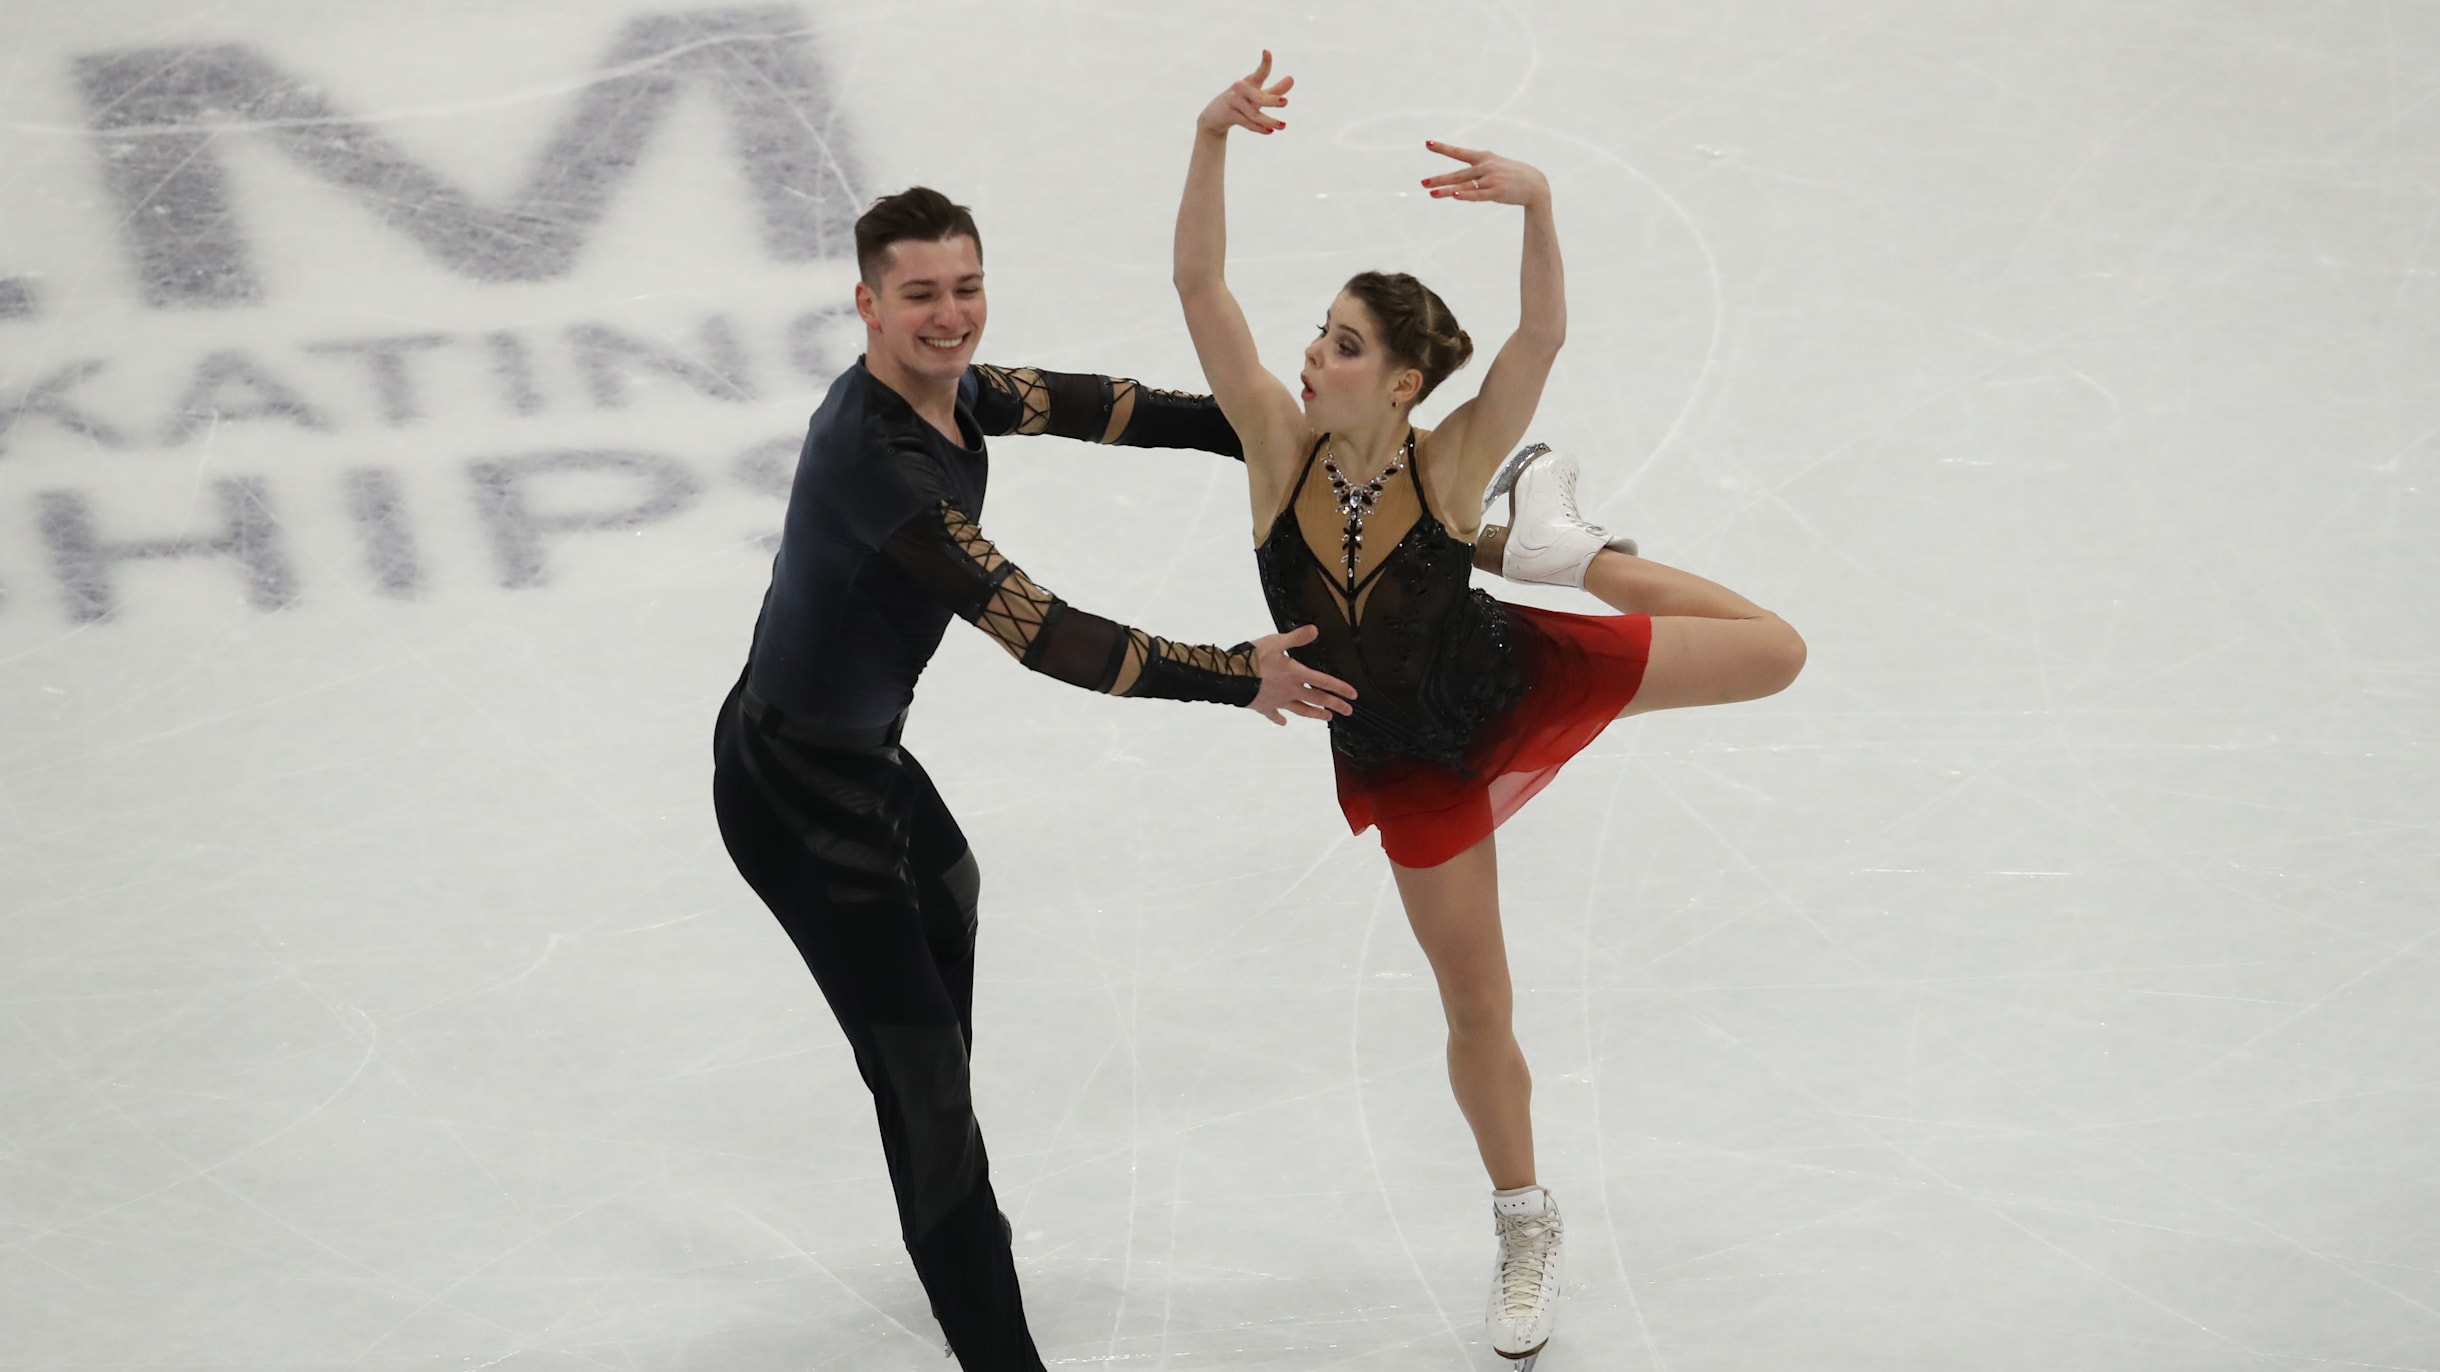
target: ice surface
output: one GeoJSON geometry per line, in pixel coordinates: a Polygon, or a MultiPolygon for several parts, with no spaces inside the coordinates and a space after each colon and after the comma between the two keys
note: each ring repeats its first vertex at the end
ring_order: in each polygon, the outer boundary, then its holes
{"type": "MultiPolygon", "coordinates": [[[[826,379],[857,350],[839,234],[863,198],[923,180],[976,207],[993,267],[989,358],[1197,384],[1165,266],[1191,113],[1267,44],[1298,79],[1287,134],[1234,150],[1233,282],[1283,368],[1340,278],[1367,265],[1422,273],[1486,342],[1514,319],[1514,213],[1424,199],[1427,135],[1538,161],[1555,182],[1575,317],[1535,434],[1582,456],[1601,517],[1788,615],[1812,644],[1806,677],[1773,701],[1616,727],[1500,837],[1543,1174],[1567,1209],[1573,1289],[1545,1369],[2440,1369],[2440,1149],[2434,461],[2440,460],[2440,16],[2411,4],[1958,4],[780,5],[14,0],[0,32],[0,1368],[932,1369],[940,1348],[894,1230],[866,1097],[811,981],[723,857],[706,803],[709,714],[741,662],[796,434],[826,379]]],[[[973,834],[986,873],[977,1088],[1038,1337],[1053,1366],[1482,1369],[1487,1189],[1441,1075],[1437,1001],[1372,844],[1343,834],[1318,731],[1058,688],[954,627],[909,734],[973,834]]],[[[1261,628],[1239,472],[1203,458],[1004,440],[986,527],[1043,582],[1081,604],[1177,637],[1230,643],[1261,628]]]]}

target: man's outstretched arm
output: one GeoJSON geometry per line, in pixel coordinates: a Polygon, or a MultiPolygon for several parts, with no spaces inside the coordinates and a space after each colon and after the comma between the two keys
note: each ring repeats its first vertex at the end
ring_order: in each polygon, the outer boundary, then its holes
{"type": "Polygon", "coordinates": [[[981,384],[974,415],[985,434],[1047,434],[1085,441],[1128,446],[1195,449],[1243,460],[1242,443],[1211,396],[1153,389],[1131,379],[1048,371],[1035,367],[975,366],[981,384]]]}
{"type": "Polygon", "coordinates": [[[1083,688],[1119,696],[1205,701],[1251,708],[1280,723],[1283,711],[1314,718],[1351,711],[1352,686],[1293,662],[1286,649],[1312,639],[1311,627],[1227,648],[1177,643],[1071,606],[1030,579],[1000,552],[962,511],[944,500],[910,518],[884,545],[885,554],[947,609],[981,628],[1028,669],[1083,688]]]}

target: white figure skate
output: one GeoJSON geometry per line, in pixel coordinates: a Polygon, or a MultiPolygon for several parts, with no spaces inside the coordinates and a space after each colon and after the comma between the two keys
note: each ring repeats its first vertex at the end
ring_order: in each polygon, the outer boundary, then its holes
{"type": "Polygon", "coordinates": [[[1530,1372],[1551,1335],[1560,1287],[1560,1263],[1563,1228],[1558,1208],[1547,1191],[1536,1188],[1520,1196],[1495,1196],[1495,1225],[1500,1247],[1491,1286],[1487,1323],[1494,1349],[1519,1372],[1530,1372]]]}
{"type": "Polygon", "coordinates": [[[1510,519],[1501,573],[1506,579],[1579,588],[1594,557],[1605,547],[1635,556],[1636,541],[1588,523],[1577,509],[1575,492],[1579,469],[1573,458],[1557,453],[1544,444],[1534,442],[1503,461],[1487,487],[1484,500],[1485,516],[1502,496],[1508,497],[1510,519]]]}

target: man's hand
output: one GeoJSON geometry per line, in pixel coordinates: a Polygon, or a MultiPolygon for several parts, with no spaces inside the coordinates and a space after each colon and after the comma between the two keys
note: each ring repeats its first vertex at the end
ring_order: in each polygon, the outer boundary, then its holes
{"type": "Polygon", "coordinates": [[[1351,713],[1356,689],[1343,681],[1296,662],[1286,650],[1312,642],[1318,631],[1313,624],[1253,640],[1262,685],[1249,707],[1277,724],[1285,725],[1284,712],[1318,720],[1351,713]]]}
{"type": "Polygon", "coordinates": [[[1276,83],[1265,84],[1272,65],[1271,53],[1266,49],[1256,70],[1238,81],[1212,100],[1197,119],[1198,133],[1224,137],[1231,127],[1239,127],[1266,134],[1285,127],[1284,122],[1261,112],[1266,109],[1285,106],[1287,92],[1294,84],[1294,77],[1283,77],[1276,83]]]}

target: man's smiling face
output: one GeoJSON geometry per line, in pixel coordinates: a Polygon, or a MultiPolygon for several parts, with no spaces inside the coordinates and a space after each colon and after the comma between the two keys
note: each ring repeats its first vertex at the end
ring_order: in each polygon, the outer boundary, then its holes
{"type": "Polygon", "coordinates": [[[859,281],[855,292],[858,312],[868,328],[867,353],[886,356],[897,370],[929,380],[954,382],[971,361],[987,316],[980,248],[973,237],[962,235],[935,241],[903,240],[890,245],[879,283],[859,281]]]}

